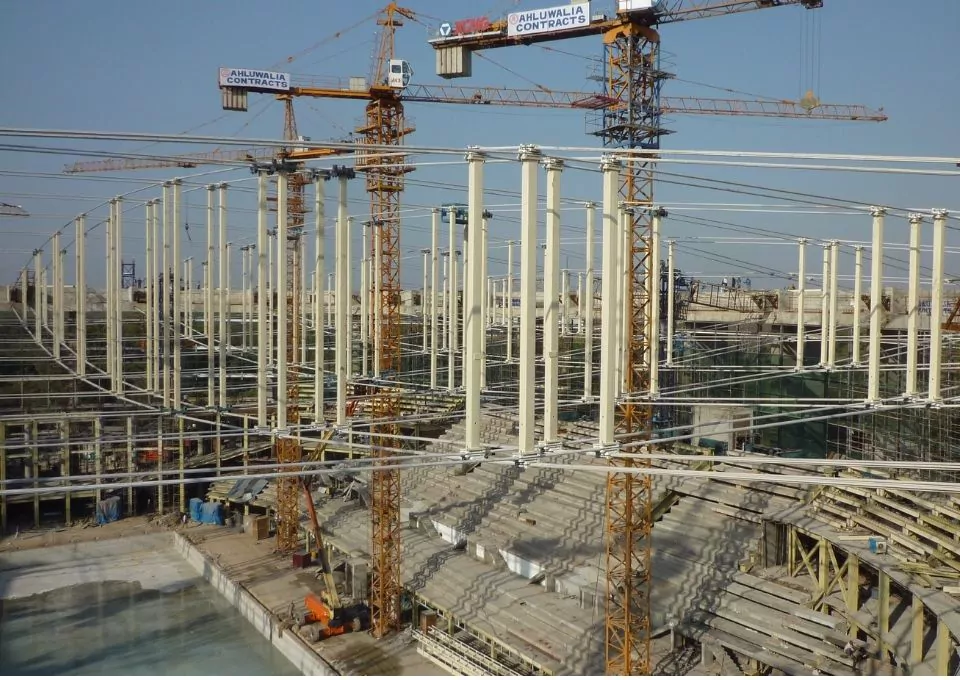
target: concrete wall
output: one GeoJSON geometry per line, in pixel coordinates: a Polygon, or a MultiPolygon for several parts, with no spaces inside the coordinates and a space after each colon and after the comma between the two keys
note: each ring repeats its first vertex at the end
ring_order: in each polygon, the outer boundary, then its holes
{"type": "Polygon", "coordinates": [[[234,582],[214,563],[197,548],[179,534],[172,534],[174,547],[178,554],[234,605],[238,612],[246,618],[286,658],[306,676],[320,676],[339,675],[336,671],[322,660],[314,650],[292,632],[283,633],[279,628],[277,617],[259,602],[246,588],[234,582]]]}

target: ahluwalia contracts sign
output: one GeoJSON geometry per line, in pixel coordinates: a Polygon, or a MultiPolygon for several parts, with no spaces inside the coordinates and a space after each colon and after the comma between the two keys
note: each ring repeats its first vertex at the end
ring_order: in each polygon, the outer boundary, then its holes
{"type": "Polygon", "coordinates": [[[520,37],[551,32],[555,32],[588,26],[590,22],[590,2],[585,2],[564,6],[515,12],[508,15],[508,37],[520,37]]]}
{"type": "Polygon", "coordinates": [[[290,91],[290,74],[284,73],[249,69],[221,68],[219,72],[219,87],[231,87],[251,90],[270,91],[290,91]]]}

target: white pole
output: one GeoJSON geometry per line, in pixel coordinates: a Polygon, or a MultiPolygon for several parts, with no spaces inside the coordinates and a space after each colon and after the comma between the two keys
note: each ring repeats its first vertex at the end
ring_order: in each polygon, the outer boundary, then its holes
{"type": "Polygon", "coordinates": [[[360,304],[360,329],[361,351],[361,374],[366,377],[369,373],[370,308],[370,303],[372,296],[370,276],[370,261],[369,254],[370,250],[369,229],[371,222],[363,222],[362,227],[361,265],[360,304]]]}
{"type": "Polygon", "coordinates": [[[153,354],[154,372],[153,391],[159,395],[161,389],[161,375],[162,369],[161,365],[162,351],[160,347],[161,341],[161,305],[158,298],[161,288],[158,284],[159,260],[161,256],[160,221],[158,214],[159,199],[153,199],[151,215],[152,224],[150,228],[150,238],[152,242],[151,285],[148,295],[152,298],[152,319],[154,343],[153,354]]]}
{"type": "Polygon", "coordinates": [[[543,444],[549,446],[558,441],[559,353],[559,328],[562,321],[560,310],[560,182],[563,165],[561,160],[549,158],[543,161],[546,172],[546,248],[544,256],[544,291],[543,352],[545,359],[545,373],[544,412],[543,419],[544,435],[543,444]]]}
{"type": "Polygon", "coordinates": [[[428,270],[430,249],[421,249],[423,257],[422,286],[420,299],[422,330],[422,352],[425,354],[428,350],[428,338],[429,334],[428,317],[427,311],[428,307],[427,303],[428,287],[428,270]]]}
{"type": "MultiPolygon", "coordinates": [[[[620,214],[618,203],[618,193],[622,163],[615,158],[605,157],[601,164],[603,175],[603,208],[602,289],[601,296],[602,300],[601,321],[602,327],[616,331],[619,312],[618,296],[620,285],[617,274],[619,269],[620,251],[623,240],[618,221],[620,214]]],[[[618,361],[616,353],[618,344],[616,332],[600,333],[601,352],[599,432],[599,447],[615,447],[615,413],[618,388],[618,377],[616,368],[618,361]]]]}
{"type": "MultiPolygon", "coordinates": [[[[908,322],[906,384],[905,397],[913,397],[917,396],[918,368],[919,290],[920,268],[920,252],[922,216],[918,214],[909,214],[910,233],[908,275],[908,322]]],[[[931,324],[935,323],[936,317],[932,313],[931,318],[931,324]]]]}
{"type": "Polygon", "coordinates": [[[193,257],[191,256],[184,261],[185,298],[186,318],[186,337],[192,340],[193,334],[193,301],[192,286],[193,282],[192,271],[192,265],[193,257]]]}
{"type": "Polygon", "coordinates": [[[943,312],[944,253],[946,245],[946,221],[949,215],[947,210],[939,209],[933,211],[933,251],[932,274],[930,341],[930,360],[928,398],[932,403],[941,403],[942,322],[943,312]]]}
{"type": "MultiPolygon", "coordinates": [[[[111,393],[116,393],[114,349],[115,351],[115,314],[113,298],[114,294],[113,285],[113,275],[115,256],[113,234],[113,226],[115,222],[116,202],[112,198],[109,202],[109,214],[104,224],[105,244],[105,314],[106,368],[111,393]]],[[[42,283],[42,279],[38,279],[38,283],[42,283]]]]}
{"type": "Polygon", "coordinates": [[[481,352],[483,359],[483,365],[481,371],[481,389],[487,389],[486,381],[487,333],[486,328],[489,315],[492,307],[490,299],[489,284],[489,266],[488,262],[489,242],[489,223],[487,217],[482,217],[481,221],[482,231],[481,277],[482,283],[480,290],[482,299],[481,307],[484,321],[484,329],[481,336],[481,352]]]}
{"type": "Polygon", "coordinates": [[[431,258],[432,262],[431,281],[431,324],[430,355],[430,388],[436,390],[438,386],[438,379],[439,307],[439,295],[440,281],[439,266],[440,262],[439,245],[439,232],[440,212],[438,208],[434,207],[431,213],[431,258]]]}
{"type": "Polygon", "coordinates": [[[584,276],[583,272],[577,272],[577,298],[578,302],[577,307],[577,312],[576,335],[582,335],[583,331],[584,313],[584,295],[583,280],[584,276]]]}
{"type": "Polygon", "coordinates": [[[180,179],[175,179],[173,183],[173,216],[172,220],[173,238],[173,256],[171,269],[173,273],[173,312],[172,316],[174,339],[173,354],[173,388],[174,392],[173,403],[175,409],[180,410],[182,402],[182,351],[180,337],[181,292],[180,288],[179,271],[176,263],[181,261],[181,231],[179,227],[181,223],[181,190],[182,184],[180,179]]]}
{"type": "Polygon", "coordinates": [[[820,349],[821,350],[819,363],[821,367],[827,366],[828,352],[828,328],[829,324],[828,291],[830,276],[830,251],[829,246],[824,246],[822,254],[822,278],[820,298],[821,300],[820,349]]]}
{"type": "Polygon", "coordinates": [[[207,342],[207,399],[209,408],[215,406],[214,380],[215,363],[214,346],[215,337],[213,314],[214,307],[213,302],[213,271],[215,258],[214,241],[214,204],[215,186],[211,183],[207,188],[206,232],[207,240],[207,261],[205,287],[204,326],[207,342]]]}
{"type": "Polygon", "coordinates": [[[666,364],[668,368],[673,366],[673,361],[675,324],[675,294],[676,290],[675,265],[675,240],[668,240],[668,269],[667,292],[667,320],[666,351],[666,364]]]}
{"type": "MultiPolygon", "coordinates": [[[[34,297],[35,327],[35,340],[37,344],[42,346],[42,311],[41,302],[43,295],[41,270],[42,266],[42,255],[43,251],[39,249],[33,250],[34,262],[34,283],[35,293],[34,297]]],[[[109,313],[107,316],[109,320],[109,313]]]]}
{"type": "Polygon", "coordinates": [[[276,366],[276,356],[275,352],[276,346],[275,336],[276,322],[276,305],[278,301],[274,298],[277,295],[274,262],[274,254],[276,242],[276,230],[269,230],[268,253],[268,296],[267,300],[268,308],[267,326],[268,326],[267,344],[268,350],[268,365],[271,369],[276,366]]]}
{"type": "Polygon", "coordinates": [[[586,266],[584,311],[585,309],[584,350],[584,385],[583,400],[587,401],[592,399],[593,375],[593,354],[595,303],[594,296],[594,275],[595,204],[587,201],[584,205],[586,212],[586,266]]]}
{"type": "Polygon", "coordinates": [[[449,330],[448,351],[448,390],[453,391],[456,385],[455,375],[456,371],[456,355],[458,344],[458,307],[457,300],[458,286],[456,240],[456,210],[453,205],[448,209],[449,233],[448,301],[448,326],[449,330]]]}
{"type": "Polygon", "coordinates": [[[863,246],[859,245],[855,247],[855,267],[854,284],[852,350],[851,357],[851,362],[854,367],[858,367],[861,362],[861,320],[862,296],[863,246]]]}
{"type": "Polygon", "coordinates": [[[116,200],[113,236],[115,257],[113,281],[115,318],[115,344],[114,357],[115,367],[114,372],[116,384],[116,393],[121,396],[124,392],[123,379],[124,368],[123,361],[123,320],[122,287],[123,256],[122,241],[122,198],[118,197],[116,200]]]}
{"type": "Polygon", "coordinates": [[[327,317],[327,326],[331,328],[334,324],[335,300],[335,294],[334,281],[335,273],[333,271],[327,275],[327,293],[325,303],[326,303],[327,317]]]}
{"type": "Polygon", "coordinates": [[[335,269],[337,282],[335,288],[336,296],[335,351],[337,390],[336,425],[345,426],[347,422],[346,409],[346,396],[348,371],[347,362],[348,321],[347,306],[349,302],[349,278],[347,256],[348,248],[347,177],[340,177],[338,214],[336,226],[336,254],[335,269]]]}
{"type": "Polygon", "coordinates": [[[241,260],[241,316],[240,320],[241,330],[241,351],[246,352],[248,345],[247,333],[248,329],[247,322],[247,292],[249,277],[249,266],[248,262],[249,246],[240,246],[241,260]]]}
{"type": "Polygon", "coordinates": [[[267,380],[267,364],[268,360],[267,333],[268,281],[269,275],[268,262],[267,197],[266,176],[262,171],[258,177],[257,253],[258,274],[257,283],[257,345],[258,361],[257,368],[258,428],[264,430],[269,428],[267,408],[268,387],[267,380]]]}
{"type": "Polygon", "coordinates": [[[616,343],[618,396],[627,392],[628,370],[627,354],[630,350],[632,327],[630,311],[627,307],[630,303],[628,293],[631,289],[629,277],[633,276],[630,270],[629,261],[632,251],[632,225],[635,218],[633,208],[625,208],[621,205],[618,216],[618,225],[620,229],[620,242],[617,250],[618,256],[616,274],[616,279],[618,283],[617,300],[619,305],[616,317],[616,343]]]}
{"type": "Polygon", "coordinates": [[[374,268],[373,281],[374,285],[373,312],[374,323],[373,327],[374,341],[374,358],[373,375],[378,378],[381,376],[383,340],[382,327],[382,273],[382,250],[381,231],[378,226],[374,225],[373,235],[374,245],[374,268]]]}
{"type": "MultiPolygon", "coordinates": [[[[78,377],[86,377],[86,341],[87,337],[86,320],[86,289],[85,262],[86,231],[85,226],[85,215],[81,214],[76,220],[76,300],[77,312],[76,317],[77,331],[77,346],[76,369],[78,377]]],[[[26,280],[24,280],[23,293],[26,302],[26,280]]],[[[23,318],[26,320],[26,313],[23,318]]]]}
{"type": "MultiPolygon", "coordinates": [[[[348,379],[353,376],[354,367],[353,360],[353,321],[354,323],[352,288],[353,283],[352,254],[353,249],[352,244],[353,234],[355,233],[353,217],[348,217],[347,228],[348,237],[347,242],[347,262],[350,263],[348,270],[347,307],[347,360],[348,379]]],[[[377,308],[380,309],[380,294],[377,297],[377,308]]],[[[382,336],[378,331],[378,338],[382,336]]],[[[378,277],[378,285],[380,280],[378,277]]]]}
{"type": "Polygon", "coordinates": [[[324,402],[323,398],[324,380],[324,349],[323,298],[323,284],[325,268],[325,176],[317,175],[315,182],[315,251],[316,255],[315,266],[314,285],[315,383],[314,405],[315,423],[321,424],[324,420],[323,416],[324,402]]]}
{"type": "Polygon", "coordinates": [[[484,271],[483,262],[484,239],[483,234],[483,155],[477,152],[469,152],[467,156],[468,168],[468,225],[472,226],[466,246],[469,250],[466,272],[468,279],[464,287],[466,295],[464,321],[464,375],[463,380],[466,398],[465,409],[465,445],[467,452],[481,449],[480,432],[480,420],[483,361],[483,338],[485,331],[483,300],[484,271]]]}
{"type": "Polygon", "coordinates": [[[170,301],[172,294],[172,284],[169,267],[171,246],[170,221],[170,198],[172,182],[164,182],[162,189],[161,215],[162,219],[161,230],[162,237],[161,309],[163,323],[162,328],[163,348],[163,403],[164,409],[169,409],[171,405],[172,378],[170,349],[171,337],[171,312],[170,301]]]}
{"type": "Polygon", "coordinates": [[[797,327],[796,370],[801,371],[804,367],[805,335],[805,285],[806,281],[805,266],[805,248],[807,243],[807,239],[801,237],[798,241],[798,274],[797,297],[797,327]]]}
{"type": "Polygon", "coordinates": [[[523,145],[520,150],[519,158],[521,165],[521,240],[520,267],[520,345],[519,426],[518,448],[520,454],[531,453],[535,445],[536,354],[537,260],[538,166],[541,156],[538,147],[523,145]]]}
{"type": "Polygon", "coordinates": [[[880,364],[882,323],[883,245],[884,217],[886,211],[882,208],[876,207],[871,209],[873,219],[872,242],[872,255],[871,291],[870,300],[871,304],[868,370],[868,390],[867,403],[879,403],[880,364]]]}
{"type": "Polygon", "coordinates": [[[277,179],[277,292],[278,296],[277,309],[277,428],[284,431],[287,427],[287,416],[288,398],[287,391],[288,349],[287,324],[297,324],[297,318],[288,318],[287,311],[288,280],[290,273],[287,266],[288,233],[287,214],[287,197],[288,179],[286,173],[280,172],[277,179]]]}
{"type": "Polygon", "coordinates": [[[510,240],[507,242],[508,248],[507,273],[505,310],[506,320],[506,337],[507,341],[506,354],[506,362],[513,362],[514,315],[512,302],[513,300],[514,268],[514,246],[516,241],[510,240]]]}
{"type": "Polygon", "coordinates": [[[648,321],[649,385],[650,396],[654,399],[658,397],[659,391],[660,321],[661,262],[660,258],[661,246],[661,229],[662,211],[658,208],[654,208],[652,219],[651,253],[650,258],[651,280],[649,288],[650,311],[648,321]]]}
{"type": "Polygon", "coordinates": [[[567,269],[560,270],[560,332],[561,336],[567,336],[569,323],[568,312],[569,284],[569,273],[567,269]]]}
{"type": "Polygon", "coordinates": [[[447,352],[449,348],[449,306],[448,302],[449,294],[449,289],[448,262],[449,250],[442,253],[443,258],[442,265],[443,265],[442,300],[441,305],[443,316],[442,349],[447,352]]]}
{"type": "Polygon", "coordinates": [[[837,307],[838,293],[839,241],[833,239],[830,244],[830,272],[829,303],[828,307],[829,315],[827,368],[831,369],[836,365],[836,347],[838,320],[838,311],[837,307]]]}
{"type": "Polygon", "coordinates": [[[60,320],[62,317],[62,309],[59,298],[61,289],[60,283],[61,263],[60,250],[60,231],[53,233],[52,242],[53,299],[52,311],[53,313],[53,341],[52,346],[53,358],[59,360],[60,356],[60,345],[61,341],[60,330],[60,320]]]}

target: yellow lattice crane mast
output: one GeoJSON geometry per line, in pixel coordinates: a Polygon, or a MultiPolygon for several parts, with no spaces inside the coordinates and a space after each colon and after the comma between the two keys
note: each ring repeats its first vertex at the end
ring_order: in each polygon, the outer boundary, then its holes
{"type": "MultiPolygon", "coordinates": [[[[612,18],[590,14],[588,2],[567,7],[511,13],[504,21],[484,21],[461,34],[450,24],[442,25],[438,36],[430,41],[437,51],[438,75],[449,77],[469,76],[472,51],[600,34],[604,48],[604,93],[612,102],[604,108],[595,132],[609,148],[657,150],[662,133],[660,89],[668,74],[661,70],[659,24],[737,13],[777,6],[800,5],[810,9],[822,7],[822,0],[715,0],[708,2],[618,0],[618,13],[612,18]]],[[[607,675],[650,675],[651,508],[653,502],[649,475],[613,473],[608,475],[605,505],[606,598],[605,639],[607,675]]],[[[648,392],[649,363],[659,358],[648,356],[648,333],[653,331],[650,300],[658,282],[652,281],[651,253],[651,223],[659,217],[653,199],[653,157],[631,154],[626,156],[620,192],[628,219],[632,221],[627,298],[632,309],[628,316],[625,391],[632,396],[619,406],[617,422],[621,446],[628,449],[649,438],[652,426],[652,402],[642,400],[648,392]]],[[[647,461],[613,455],[611,462],[619,467],[647,466],[647,461]]]]}

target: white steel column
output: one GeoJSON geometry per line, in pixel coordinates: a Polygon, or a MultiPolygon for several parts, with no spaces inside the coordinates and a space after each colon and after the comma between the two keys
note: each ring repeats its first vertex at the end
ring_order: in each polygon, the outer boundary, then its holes
{"type": "Polygon", "coordinates": [[[267,405],[268,388],[267,377],[267,308],[268,301],[267,282],[269,276],[268,265],[267,195],[267,179],[264,173],[260,172],[258,179],[257,251],[258,274],[257,279],[257,377],[258,429],[264,430],[269,428],[267,405]]]}
{"type": "Polygon", "coordinates": [[[544,425],[544,445],[553,445],[558,439],[559,356],[560,298],[560,178],[563,167],[562,160],[548,158],[543,161],[546,172],[546,247],[544,257],[544,292],[543,353],[545,358],[544,425]]]}
{"type": "MultiPolygon", "coordinates": [[[[22,320],[25,328],[28,328],[28,295],[27,297],[28,285],[27,269],[25,266],[20,272],[21,299],[20,303],[22,320]]],[[[79,273],[79,268],[77,270],[79,273]]]]}
{"type": "Polygon", "coordinates": [[[807,239],[801,237],[798,241],[798,273],[797,296],[797,341],[796,355],[797,359],[796,370],[801,371],[804,367],[805,333],[805,285],[806,281],[805,264],[805,248],[807,243],[807,239]]]}
{"type": "MultiPolygon", "coordinates": [[[[86,377],[86,360],[87,356],[86,345],[87,336],[86,319],[86,289],[85,252],[86,240],[85,215],[81,214],[76,220],[76,330],[77,338],[76,349],[77,353],[76,360],[76,370],[79,377],[86,377]]],[[[26,284],[23,288],[24,301],[26,301],[26,284]]],[[[156,388],[156,374],[153,384],[156,388]]],[[[26,313],[23,318],[26,320],[26,313]]]]}
{"type": "Polygon", "coordinates": [[[62,308],[60,302],[60,295],[62,291],[61,284],[61,279],[60,232],[58,231],[53,234],[52,241],[52,258],[53,288],[53,303],[52,307],[53,317],[53,338],[52,346],[53,358],[59,360],[60,356],[60,345],[62,341],[60,324],[62,320],[62,308]]]}
{"type": "Polygon", "coordinates": [[[174,298],[172,319],[173,323],[173,389],[174,393],[173,404],[175,409],[180,410],[182,401],[181,389],[182,385],[182,354],[180,326],[181,300],[182,296],[177,264],[181,259],[181,231],[179,227],[181,223],[181,179],[175,179],[173,183],[173,213],[172,222],[173,238],[172,281],[174,298]]]}
{"type": "MultiPolygon", "coordinates": [[[[229,260],[227,252],[227,184],[221,183],[218,187],[218,244],[220,253],[218,269],[219,287],[218,305],[219,309],[219,353],[218,400],[220,408],[226,408],[227,404],[226,386],[227,380],[227,353],[229,342],[228,334],[229,314],[229,293],[227,283],[227,278],[229,267],[229,260]]],[[[278,198],[278,212],[280,203],[278,198]]]]}
{"type": "Polygon", "coordinates": [[[172,284],[169,267],[171,246],[170,221],[170,198],[172,182],[164,182],[162,189],[161,213],[161,239],[162,243],[161,264],[161,297],[160,301],[162,321],[162,359],[163,373],[162,377],[163,399],[163,408],[168,409],[171,405],[171,358],[170,354],[171,330],[171,312],[170,301],[172,293],[172,284]]]}
{"type": "Polygon", "coordinates": [[[288,245],[287,202],[288,177],[286,173],[280,172],[277,178],[277,291],[278,295],[277,310],[277,428],[284,431],[287,427],[287,415],[288,399],[287,390],[288,344],[287,331],[288,323],[298,323],[296,318],[288,319],[287,312],[288,273],[286,252],[288,245]]]}
{"type": "Polygon", "coordinates": [[[335,273],[332,272],[327,275],[327,290],[325,302],[327,317],[327,326],[332,327],[334,323],[335,303],[335,292],[334,283],[335,273]]]}
{"type": "Polygon", "coordinates": [[[595,215],[595,204],[587,201],[584,205],[586,212],[586,264],[584,310],[585,315],[584,342],[584,386],[583,397],[584,401],[592,400],[593,369],[594,315],[595,311],[594,288],[594,253],[595,227],[594,223],[595,215]]]}
{"type": "Polygon", "coordinates": [[[428,341],[429,331],[427,310],[428,310],[427,298],[428,294],[428,273],[430,249],[420,249],[423,256],[422,285],[420,301],[422,329],[422,351],[425,355],[428,349],[428,341]]]}
{"type": "Polygon", "coordinates": [[[668,265],[667,288],[667,319],[666,342],[666,367],[672,367],[673,363],[674,342],[675,322],[674,318],[675,312],[675,293],[676,289],[675,280],[675,240],[668,240],[668,265]]]}
{"type": "MultiPolygon", "coordinates": [[[[909,214],[910,227],[909,244],[908,285],[908,323],[906,379],[906,388],[904,396],[913,397],[917,396],[918,347],[920,256],[920,252],[922,216],[918,214],[909,214]]],[[[931,313],[931,325],[935,322],[936,316],[931,313]]]]}
{"type": "Polygon", "coordinates": [[[661,223],[663,211],[659,208],[654,208],[652,218],[651,255],[650,259],[651,279],[649,296],[650,302],[650,312],[648,320],[648,333],[649,391],[651,398],[657,398],[659,393],[659,374],[660,334],[661,324],[660,319],[661,261],[660,257],[661,247],[661,223]]]}
{"type": "Polygon", "coordinates": [[[314,402],[315,424],[323,423],[324,395],[324,348],[323,297],[323,283],[325,271],[325,187],[324,183],[329,176],[317,174],[315,182],[315,258],[314,285],[314,323],[315,387],[314,402]]]}
{"type": "Polygon", "coordinates": [[[337,388],[336,425],[343,426],[347,424],[346,406],[347,375],[348,371],[347,362],[348,320],[347,305],[349,301],[349,277],[347,257],[348,247],[347,177],[340,177],[338,205],[338,214],[336,226],[336,249],[335,270],[337,282],[335,289],[336,294],[335,353],[337,388]]]}
{"type": "Polygon", "coordinates": [[[440,213],[439,208],[433,207],[431,217],[431,298],[430,302],[431,312],[430,365],[430,388],[436,390],[438,386],[438,374],[439,310],[438,306],[439,302],[440,274],[439,233],[440,213]]]}
{"type": "Polygon", "coordinates": [[[883,242],[885,209],[877,207],[870,209],[873,219],[871,261],[871,290],[870,299],[871,305],[868,368],[868,390],[867,403],[875,403],[879,401],[880,363],[882,326],[883,242]]]}
{"type": "Polygon", "coordinates": [[[363,222],[362,227],[361,256],[360,309],[360,331],[361,353],[361,374],[366,377],[369,371],[370,308],[370,301],[372,296],[370,274],[370,260],[369,255],[370,251],[369,228],[372,222],[363,222]]]}
{"type": "Polygon", "coordinates": [[[519,158],[521,166],[521,236],[520,271],[520,326],[519,429],[518,448],[521,455],[533,452],[535,443],[536,355],[537,262],[538,166],[541,156],[538,147],[525,145],[520,148],[519,158]]]}
{"type": "Polygon", "coordinates": [[[153,320],[157,313],[156,304],[153,293],[154,261],[153,226],[153,200],[148,200],[145,205],[145,231],[146,251],[145,294],[146,298],[145,311],[146,351],[146,391],[151,392],[156,392],[156,377],[154,359],[156,352],[156,340],[153,320]]]}
{"type": "Polygon", "coordinates": [[[628,293],[631,289],[631,275],[629,260],[632,249],[632,235],[631,230],[634,217],[634,208],[624,208],[622,202],[618,215],[618,224],[620,231],[620,239],[616,275],[619,287],[617,293],[618,308],[616,317],[617,367],[617,396],[627,393],[628,368],[629,364],[627,355],[630,350],[631,314],[630,302],[628,293]]]}
{"type": "Polygon", "coordinates": [[[448,390],[454,390],[456,386],[456,355],[458,344],[458,303],[457,299],[458,285],[456,243],[456,209],[451,205],[448,209],[449,228],[448,306],[448,327],[449,331],[448,348],[448,390]]]}
{"type": "Polygon", "coordinates": [[[248,260],[249,246],[241,246],[239,250],[241,259],[241,278],[240,282],[241,300],[240,333],[240,346],[241,352],[245,352],[248,346],[247,337],[247,290],[249,273],[248,264],[248,260]]]}
{"type": "MultiPolygon", "coordinates": [[[[353,250],[352,241],[355,232],[354,227],[354,217],[348,217],[347,226],[347,246],[346,260],[349,264],[348,275],[347,302],[347,327],[348,331],[346,348],[348,353],[346,358],[348,374],[348,379],[354,375],[353,350],[354,341],[353,328],[354,319],[352,289],[353,283],[352,254],[353,250]]],[[[381,297],[379,290],[380,279],[378,273],[378,294],[376,298],[376,308],[379,314],[381,307],[380,303],[381,297]]],[[[378,340],[382,337],[378,325],[377,336],[378,340]]],[[[380,271],[379,265],[376,270],[380,271]]],[[[378,359],[378,368],[380,363],[378,359]]]]}
{"type": "MultiPolygon", "coordinates": [[[[105,318],[106,361],[105,368],[111,393],[116,393],[114,348],[115,344],[114,325],[115,321],[113,279],[113,273],[115,258],[115,247],[113,237],[113,226],[115,221],[116,207],[116,199],[111,199],[108,206],[109,214],[104,224],[105,244],[105,306],[104,310],[105,318]]],[[[42,278],[38,278],[38,284],[42,284],[42,278]]],[[[42,295],[41,302],[46,297],[42,295]]]]}
{"type": "Polygon", "coordinates": [[[946,221],[949,215],[947,210],[939,209],[933,211],[933,251],[932,274],[930,342],[930,358],[928,398],[931,402],[937,404],[941,402],[942,328],[943,308],[944,254],[946,243],[946,221]]]}
{"type": "Polygon", "coordinates": [[[215,365],[214,342],[215,338],[213,314],[214,305],[213,300],[213,274],[215,258],[214,241],[214,206],[215,186],[211,183],[207,188],[206,231],[207,243],[207,266],[205,272],[204,319],[204,328],[207,341],[207,400],[209,408],[215,406],[214,377],[215,365]]]}
{"type": "Polygon", "coordinates": [[[583,331],[584,315],[584,290],[583,286],[584,272],[577,272],[577,314],[576,335],[582,335],[583,331]]]}
{"type": "Polygon", "coordinates": [[[441,252],[443,258],[442,263],[443,270],[442,275],[442,297],[441,306],[443,319],[442,340],[442,350],[447,351],[449,347],[449,307],[448,300],[449,296],[448,271],[448,264],[449,250],[441,252]]]}
{"type": "Polygon", "coordinates": [[[505,316],[506,314],[506,336],[507,340],[506,357],[507,362],[513,362],[514,315],[512,302],[513,300],[514,268],[514,246],[516,241],[510,239],[507,243],[508,249],[506,286],[505,316]]]}
{"type": "Polygon", "coordinates": [[[115,367],[114,372],[116,385],[115,392],[120,395],[124,394],[123,377],[124,370],[123,357],[123,334],[122,273],[123,269],[122,262],[122,215],[123,203],[122,198],[117,197],[115,208],[115,219],[113,232],[114,250],[115,255],[113,279],[115,324],[115,342],[114,357],[115,367]]]}
{"type": "Polygon", "coordinates": [[[268,264],[268,285],[267,308],[268,312],[267,321],[268,332],[267,336],[268,358],[268,365],[271,369],[276,366],[276,356],[275,352],[276,344],[275,340],[276,320],[276,308],[278,300],[275,299],[276,291],[276,284],[274,262],[274,254],[276,243],[276,229],[268,231],[269,239],[267,248],[268,264]]]}
{"type": "Polygon", "coordinates": [[[193,282],[192,271],[193,257],[191,256],[184,261],[184,278],[186,326],[186,336],[189,340],[193,338],[193,282]]]}
{"type": "Polygon", "coordinates": [[[600,333],[601,347],[599,437],[599,447],[615,447],[615,421],[616,399],[618,389],[617,358],[617,334],[619,310],[619,294],[620,282],[618,277],[620,252],[623,240],[618,220],[620,213],[618,202],[618,193],[622,163],[615,158],[605,157],[601,164],[603,175],[603,192],[602,293],[601,326],[612,331],[600,333]]]}
{"type": "Polygon", "coordinates": [[[821,295],[820,354],[820,359],[819,363],[821,367],[825,367],[828,362],[828,340],[829,310],[828,305],[829,301],[828,292],[830,276],[830,251],[829,246],[823,246],[822,253],[822,272],[821,295]]]}
{"type": "Polygon", "coordinates": [[[483,233],[483,211],[484,195],[483,176],[484,156],[477,152],[468,152],[466,157],[468,164],[468,225],[472,227],[466,247],[469,251],[466,270],[467,279],[464,288],[466,297],[464,311],[464,369],[463,383],[465,391],[465,447],[468,452],[481,449],[480,432],[480,422],[482,375],[484,366],[483,341],[486,326],[483,305],[484,290],[483,265],[484,238],[483,233]]]}
{"type": "Polygon", "coordinates": [[[374,244],[374,263],[373,282],[374,286],[373,309],[374,360],[373,375],[378,378],[381,376],[382,356],[382,289],[381,285],[382,259],[382,245],[380,229],[375,227],[372,233],[374,244]]]}
{"type": "Polygon", "coordinates": [[[836,362],[836,348],[838,321],[838,311],[837,307],[838,295],[839,241],[833,239],[830,243],[830,273],[829,300],[828,307],[829,315],[827,368],[832,369],[836,362]]]}
{"type": "Polygon", "coordinates": [[[487,389],[487,367],[486,363],[487,351],[487,331],[488,319],[492,306],[488,283],[489,279],[489,223],[486,211],[482,211],[482,235],[481,276],[482,284],[480,288],[482,299],[481,305],[484,327],[481,337],[481,353],[483,357],[483,365],[481,371],[481,389],[487,389]]]}
{"type": "Polygon", "coordinates": [[[42,282],[41,274],[43,250],[39,249],[33,250],[34,262],[34,287],[35,291],[34,298],[34,310],[35,316],[34,320],[35,326],[35,340],[37,344],[42,346],[42,314],[41,301],[43,294],[41,286],[42,282]]]}
{"type": "Polygon", "coordinates": [[[560,270],[560,297],[559,301],[560,307],[560,332],[561,336],[566,336],[568,332],[569,319],[568,314],[569,282],[569,273],[567,269],[560,270]]]}
{"type": "Polygon", "coordinates": [[[861,362],[861,319],[862,295],[863,246],[859,245],[855,247],[855,265],[854,284],[852,345],[851,362],[854,367],[858,367],[861,362]]]}

